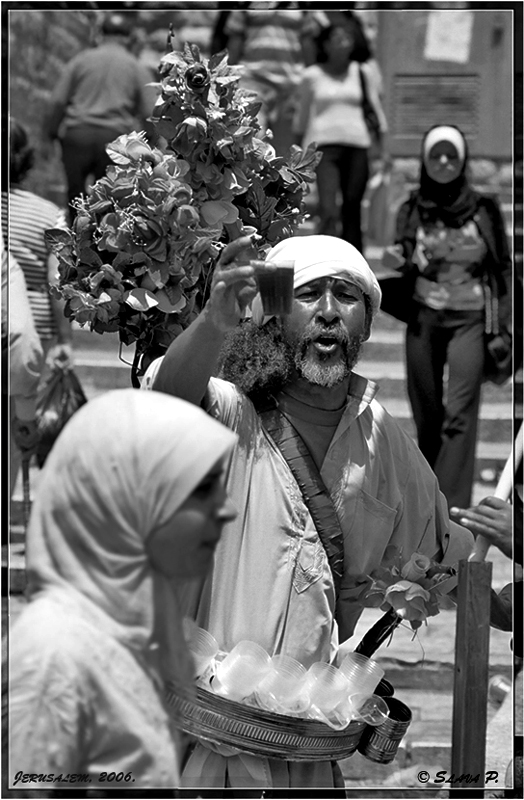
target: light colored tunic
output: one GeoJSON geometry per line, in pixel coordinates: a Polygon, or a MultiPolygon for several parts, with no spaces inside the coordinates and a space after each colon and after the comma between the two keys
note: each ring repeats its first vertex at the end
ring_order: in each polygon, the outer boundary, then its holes
{"type": "Polygon", "coordinates": [[[73,785],[52,782],[18,785],[18,789],[123,788],[174,787],[178,774],[177,757],[169,721],[152,669],[139,662],[133,652],[101,628],[99,619],[90,618],[85,608],[76,607],[70,593],[51,590],[30,603],[10,632],[9,715],[9,786],[18,771],[50,776],[89,775],[90,782],[79,781],[73,785]],[[130,775],[129,780],[107,783],[102,772],[130,775]]]}
{"type": "MultiPolygon", "coordinates": [[[[307,668],[317,660],[331,661],[339,642],[349,638],[363,609],[358,600],[368,574],[380,565],[386,547],[392,543],[402,549],[406,561],[415,550],[448,564],[469,554],[473,540],[470,533],[449,521],[446,502],[431,469],[414,442],[374,398],[377,386],[354,373],[351,378],[347,405],[322,464],[321,476],[333,499],[345,540],[345,564],[339,608],[339,629],[334,621],[335,597],[332,576],[325,552],[293,475],[279,450],[264,430],[252,402],[231,383],[211,378],[205,402],[206,411],[240,435],[227,480],[229,494],[240,515],[225,527],[215,554],[214,570],[201,593],[184,592],[185,611],[195,615],[198,623],[215,635],[221,648],[228,651],[241,639],[254,639],[271,654],[284,653],[301,661],[307,668]]],[[[144,388],[151,388],[160,360],[151,364],[144,381],[144,388]]]]}
{"type": "MultiPolygon", "coordinates": [[[[242,639],[255,640],[271,654],[285,653],[309,666],[316,661],[333,661],[339,642],[349,638],[363,609],[358,600],[368,574],[380,565],[386,547],[392,543],[403,549],[406,561],[415,550],[450,564],[470,553],[474,540],[469,532],[449,521],[446,502],[438,487],[437,480],[415,443],[374,399],[376,385],[352,373],[347,404],[323,461],[321,474],[333,500],[344,535],[345,565],[339,608],[342,612],[338,626],[334,619],[335,595],[332,576],[325,552],[292,473],[279,450],[266,433],[251,401],[231,383],[212,377],[205,398],[205,409],[239,435],[227,481],[228,492],[239,513],[236,520],[226,525],[216,551],[214,568],[202,587],[186,587],[180,600],[185,612],[193,615],[201,626],[211,631],[226,652],[242,639]]],[[[326,787],[334,785],[329,762],[293,763],[255,757],[203,743],[196,748],[184,769],[182,786],[221,786],[326,787]]],[[[142,388],[151,389],[162,359],[156,359],[145,374],[142,388]]]]}

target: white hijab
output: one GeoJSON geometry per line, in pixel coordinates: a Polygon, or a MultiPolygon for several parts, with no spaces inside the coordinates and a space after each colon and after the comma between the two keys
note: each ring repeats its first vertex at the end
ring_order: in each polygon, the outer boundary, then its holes
{"type": "Polygon", "coordinates": [[[426,136],[423,143],[423,152],[424,160],[427,160],[431,149],[437,142],[446,141],[454,145],[461,163],[465,160],[466,154],[466,144],[463,136],[458,129],[451,126],[442,125],[431,129],[426,136]]]}
{"type": "Polygon", "coordinates": [[[152,644],[159,644],[160,668],[164,680],[181,670],[178,679],[188,680],[189,669],[180,616],[171,581],[153,569],[146,553],[145,543],[150,534],[169,520],[219,458],[231,452],[237,436],[194,405],[161,393],[127,389],[110,392],[89,402],[77,412],[67,424],[48,457],[33,506],[27,537],[28,592],[31,600],[42,591],[66,592],[77,608],[84,609],[107,632],[142,659],[152,644]]]}

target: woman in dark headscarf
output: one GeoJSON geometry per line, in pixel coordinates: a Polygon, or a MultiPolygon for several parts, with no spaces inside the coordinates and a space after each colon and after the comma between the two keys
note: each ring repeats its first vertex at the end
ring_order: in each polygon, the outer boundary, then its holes
{"type": "Polygon", "coordinates": [[[434,470],[450,505],[466,507],[470,504],[474,473],[474,461],[481,388],[485,373],[485,332],[506,334],[509,328],[511,263],[502,217],[496,199],[478,193],[470,185],[467,175],[467,143],[461,131],[454,126],[440,125],[429,130],[423,139],[420,185],[401,208],[398,215],[396,244],[388,254],[398,259],[397,266],[412,277],[413,296],[407,316],[406,358],[408,392],[417,429],[419,446],[434,470]],[[448,367],[447,386],[445,390],[444,371],[448,367]]]}

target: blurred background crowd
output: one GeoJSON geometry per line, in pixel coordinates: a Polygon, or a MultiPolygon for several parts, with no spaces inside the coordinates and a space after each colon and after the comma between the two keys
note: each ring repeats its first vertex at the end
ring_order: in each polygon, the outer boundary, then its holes
{"type": "MultiPolygon", "coordinates": [[[[498,202],[513,261],[516,298],[522,295],[522,61],[513,45],[519,23],[512,11],[484,3],[428,3],[418,10],[404,3],[348,3],[342,11],[327,4],[285,2],[199,3],[164,2],[161,9],[127,1],[108,13],[103,4],[87,3],[80,10],[59,2],[49,8],[15,5],[4,13],[4,49],[9,51],[12,158],[10,187],[4,170],[3,197],[10,191],[12,240],[16,215],[22,247],[34,248],[33,262],[25,264],[22,249],[18,258],[25,275],[40,337],[45,339],[45,351],[58,344],[62,358],[71,358],[70,337],[60,324],[60,304],[41,309],[40,286],[53,266],[39,250],[45,227],[62,224],[75,213],[70,201],[103,175],[109,162],[104,145],[130,130],[145,130],[154,141],[155,132],[147,119],[156,99],[156,89],[145,84],[158,80],[160,59],[169,49],[181,49],[185,42],[197,43],[204,57],[228,47],[230,62],[244,65],[242,86],[257,93],[263,104],[258,118],[263,129],[270,128],[276,154],[284,154],[292,144],[316,142],[323,154],[307,204],[309,213],[302,232],[339,235],[359,248],[380,277],[385,271],[384,251],[398,240],[397,220],[400,209],[420,183],[423,136],[436,124],[458,126],[467,146],[464,168],[470,189],[498,202]],[[41,219],[41,242],[25,242],[28,217],[41,219]]],[[[515,364],[518,371],[522,358],[522,308],[514,304],[515,364]]],[[[485,465],[484,476],[495,480],[502,463],[496,459],[485,465]]],[[[521,381],[515,383],[517,416],[521,413],[521,381]]],[[[3,230],[7,234],[7,205],[3,204],[3,230]]],[[[480,389],[476,388],[474,402],[478,405],[480,389]]],[[[489,387],[496,401],[497,387],[489,387]]]]}
{"type": "MultiPolygon", "coordinates": [[[[104,146],[122,133],[143,129],[154,140],[155,133],[147,120],[157,93],[144,85],[159,79],[158,65],[165,52],[195,42],[205,58],[227,47],[231,63],[244,64],[243,85],[261,96],[260,125],[270,127],[276,154],[283,154],[292,145],[316,141],[324,155],[307,202],[309,214],[302,232],[339,235],[362,251],[379,278],[388,274],[383,254],[395,243],[398,212],[420,185],[424,136],[434,125],[458,126],[466,142],[461,164],[467,172],[467,190],[497,201],[513,270],[514,377],[503,386],[482,385],[479,371],[473,397],[480,424],[472,439],[476,460],[463,497],[453,497],[454,477],[447,495],[450,504],[466,506],[492,493],[522,419],[522,49],[518,34],[523,14],[494,3],[426,3],[415,8],[409,3],[346,2],[343,11],[322,3],[292,2],[165,2],[160,5],[126,2],[108,14],[105,3],[61,4],[2,3],[3,52],[8,54],[10,135],[11,167],[2,177],[2,229],[24,277],[40,345],[39,364],[46,355],[75,363],[89,397],[119,385],[129,385],[129,376],[108,363],[108,377],[98,351],[115,347],[115,336],[98,337],[63,324],[60,301],[43,300],[41,287],[51,282],[56,266],[44,248],[44,228],[65,225],[72,217],[71,200],[104,174],[108,161],[104,146]],[[343,114],[348,123],[336,128],[343,114]],[[6,218],[8,193],[11,219],[6,218]]],[[[422,441],[407,407],[403,323],[381,314],[361,371],[381,384],[380,401],[422,441]]]]}

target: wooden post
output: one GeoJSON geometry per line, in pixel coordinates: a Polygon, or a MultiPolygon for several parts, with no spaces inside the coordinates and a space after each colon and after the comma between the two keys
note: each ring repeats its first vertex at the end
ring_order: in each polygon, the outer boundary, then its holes
{"type": "Polygon", "coordinates": [[[475,796],[471,790],[478,790],[484,786],[485,768],[485,745],[487,721],[491,584],[492,562],[474,562],[463,560],[459,562],[457,601],[457,613],[453,710],[451,769],[455,782],[451,785],[449,797],[475,796]],[[470,789],[466,794],[459,789],[470,789]],[[456,787],[459,791],[453,791],[451,787],[456,787]]]}

